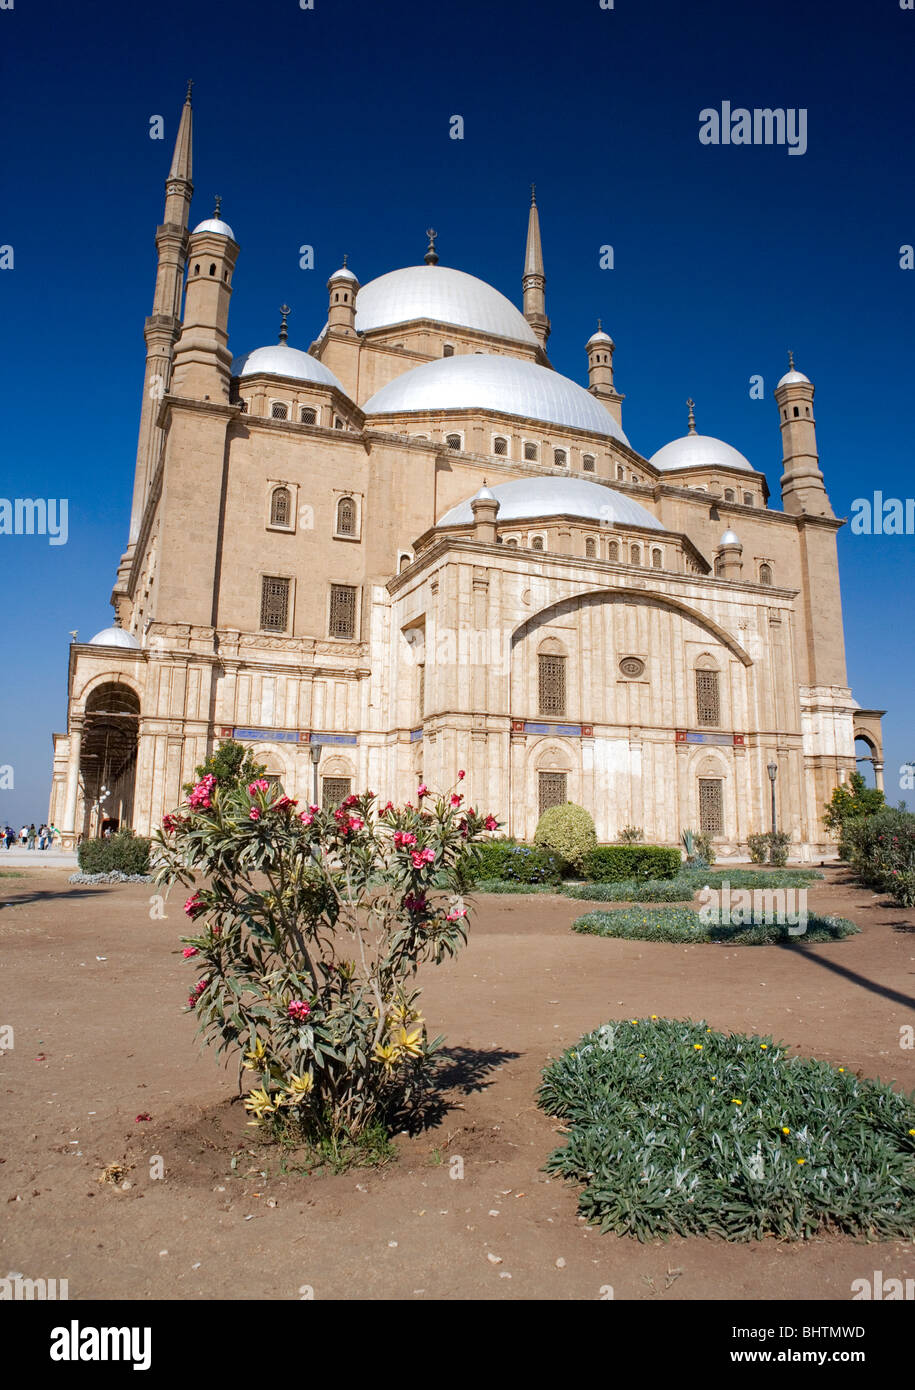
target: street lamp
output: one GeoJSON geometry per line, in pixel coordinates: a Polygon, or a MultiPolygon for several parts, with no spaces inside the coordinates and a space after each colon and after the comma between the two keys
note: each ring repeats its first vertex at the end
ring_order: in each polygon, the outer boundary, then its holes
{"type": "Polygon", "coordinates": [[[323,749],[323,745],[312,742],[309,747],[309,750],[313,765],[313,804],[320,805],[318,787],[318,767],[323,749]]]}
{"type": "Polygon", "coordinates": [[[775,786],[778,769],[776,762],[772,761],[767,765],[767,769],[771,787],[771,828],[773,837],[777,832],[776,809],[776,797],[775,786]]]}

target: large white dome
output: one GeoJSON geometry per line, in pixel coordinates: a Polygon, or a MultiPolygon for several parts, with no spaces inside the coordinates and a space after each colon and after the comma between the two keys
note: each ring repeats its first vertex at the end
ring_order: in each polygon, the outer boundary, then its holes
{"type": "Polygon", "coordinates": [[[333,373],[321,362],[310,354],[283,344],[277,344],[259,348],[233,359],[232,374],[237,377],[248,377],[261,374],[273,375],[312,382],[337,388],[341,393],[346,394],[342,385],[333,373]]]}
{"type": "Polygon", "coordinates": [[[407,371],[377,391],[362,407],[367,416],[388,414],[477,408],[518,416],[607,436],[629,443],[617,422],[594,396],[576,383],[554,371],[532,362],[511,357],[472,353],[439,359],[407,371]]]}
{"type": "Polygon", "coordinates": [[[361,332],[425,318],[454,326],[468,328],[537,346],[538,339],[520,311],[502,294],[484,281],[458,270],[437,265],[422,265],[395,270],[370,281],[359,289],[356,300],[355,328],[361,332]]]}
{"type": "MultiPolygon", "coordinates": [[[[499,524],[556,515],[573,517],[604,525],[620,524],[659,530],[664,529],[660,522],[640,504],[606,486],[580,478],[548,476],[525,477],[487,488],[500,504],[497,519],[499,524]]],[[[444,514],[436,524],[442,526],[471,525],[474,521],[470,497],[444,514]]]]}
{"type": "Polygon", "coordinates": [[[720,439],[699,434],[688,434],[665,445],[648,460],[657,469],[661,471],[703,467],[716,467],[746,471],[756,471],[751,463],[737,450],[720,439]]]}

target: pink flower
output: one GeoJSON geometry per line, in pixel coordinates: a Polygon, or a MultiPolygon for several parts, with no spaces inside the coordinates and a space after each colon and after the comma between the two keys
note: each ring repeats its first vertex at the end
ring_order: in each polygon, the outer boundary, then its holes
{"type": "Polygon", "coordinates": [[[249,813],[249,819],[253,821],[257,821],[261,818],[261,813],[259,809],[253,806],[249,813]]]}
{"type": "Polygon", "coordinates": [[[458,780],[463,780],[466,774],[464,770],[458,770],[458,780]]]}
{"type": "Polygon", "coordinates": [[[292,1000],[288,1006],[288,1013],[291,1018],[297,1021],[304,1021],[309,1015],[311,1011],[309,1003],[299,1000],[292,1000]]]}
{"type": "Polygon", "coordinates": [[[450,798],[450,803],[452,807],[456,807],[460,805],[463,799],[461,795],[453,793],[450,798]]]}
{"type": "Polygon", "coordinates": [[[398,831],[394,833],[393,840],[396,847],[401,848],[411,845],[417,844],[417,836],[411,832],[406,832],[398,831]]]}
{"type": "Polygon", "coordinates": [[[309,826],[313,823],[314,817],[311,812],[303,812],[298,817],[303,826],[309,826]]]}
{"type": "Polygon", "coordinates": [[[341,803],[344,808],[348,808],[358,803],[359,797],[355,794],[350,794],[341,803]]]}
{"type": "Polygon", "coordinates": [[[422,782],[417,790],[417,794],[420,799],[427,795],[429,790],[426,784],[422,782]]]}
{"type": "Polygon", "coordinates": [[[291,799],[284,795],[274,805],[272,809],[277,811],[284,810],[295,806],[298,804],[297,800],[291,799]]]}
{"type": "Polygon", "coordinates": [[[446,915],[446,920],[451,921],[459,920],[467,915],[467,908],[454,908],[451,912],[446,915]]]}
{"type": "Polygon", "coordinates": [[[426,909],[426,899],[424,894],[412,895],[414,894],[406,894],[403,900],[404,907],[409,911],[414,912],[424,912],[426,909]]]}
{"type": "Polygon", "coordinates": [[[488,815],[485,820],[484,824],[486,829],[491,831],[498,828],[498,821],[494,816],[488,815]]]}
{"type": "Polygon", "coordinates": [[[166,815],[162,821],[163,830],[168,834],[172,834],[177,827],[179,822],[174,816],[166,815]]]}
{"type": "Polygon", "coordinates": [[[205,904],[200,900],[199,893],[195,892],[192,896],[187,899],[184,905],[184,911],[192,920],[205,909],[205,904]]]}
{"type": "Polygon", "coordinates": [[[209,982],[207,978],[203,977],[197,981],[193,991],[188,998],[188,1003],[189,1007],[194,1008],[199,1000],[200,997],[207,987],[209,982]]]}
{"type": "Polygon", "coordinates": [[[434,850],[429,847],[421,851],[416,851],[412,853],[411,857],[414,868],[422,868],[424,864],[434,862],[435,856],[434,850]]]}
{"type": "Polygon", "coordinates": [[[258,779],[247,785],[247,789],[250,796],[254,797],[258,792],[265,793],[269,790],[269,782],[265,779],[258,779]]]}
{"type": "Polygon", "coordinates": [[[182,952],[183,957],[186,959],[190,958],[199,954],[198,948],[190,947],[185,947],[182,952]]]}
{"type": "Polygon", "coordinates": [[[216,777],[212,774],[207,774],[200,782],[196,784],[187,798],[187,803],[194,809],[211,809],[211,794],[216,784],[216,777]]]}
{"type": "Polygon", "coordinates": [[[389,812],[394,810],[394,806],[393,802],[389,800],[382,809],[382,814],[389,812]]]}
{"type": "Polygon", "coordinates": [[[360,816],[351,816],[348,823],[348,829],[352,831],[358,830],[364,828],[365,822],[360,816]]]}

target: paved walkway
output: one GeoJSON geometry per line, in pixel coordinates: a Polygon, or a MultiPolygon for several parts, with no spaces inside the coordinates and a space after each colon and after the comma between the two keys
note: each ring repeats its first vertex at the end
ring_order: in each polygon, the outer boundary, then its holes
{"type": "Polygon", "coordinates": [[[14,847],[10,851],[0,848],[0,869],[7,867],[19,867],[73,869],[78,867],[76,851],[65,851],[57,849],[48,849],[41,852],[37,849],[30,851],[14,847]]]}

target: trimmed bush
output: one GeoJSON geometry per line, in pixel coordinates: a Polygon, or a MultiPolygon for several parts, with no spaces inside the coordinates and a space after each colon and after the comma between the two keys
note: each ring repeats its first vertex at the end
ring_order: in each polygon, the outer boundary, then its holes
{"type": "Polygon", "coordinates": [[[915,1222],[915,1103],[886,1085],[815,1060],[794,1056],[770,1037],[722,1033],[690,1020],[647,1019],[607,1023],[547,1066],[538,1094],[540,1107],[572,1128],[567,1144],[547,1159],[546,1170],[583,1184],[579,1211],[602,1230],[649,1240],[672,1235],[716,1235],[731,1241],[763,1238],[806,1238],[827,1230],[873,1239],[910,1238],[915,1222]]]}
{"type": "Polygon", "coordinates": [[[80,868],[84,873],[93,874],[119,871],[127,876],[148,874],[151,839],[137,835],[131,830],[126,828],[106,838],[91,839],[82,842],[78,847],[77,856],[80,868]]]}
{"type": "Polygon", "coordinates": [[[582,869],[587,854],[596,847],[596,833],[592,817],[585,809],[573,803],[566,803],[546,810],[540,818],[534,837],[535,845],[558,855],[577,871],[582,869]]]}
{"type": "Polygon", "coordinates": [[[469,851],[463,862],[473,887],[483,880],[499,880],[524,884],[559,883],[566,865],[561,856],[541,848],[520,844],[512,839],[483,841],[469,851]]]}
{"type": "Polygon", "coordinates": [[[760,919],[745,923],[719,924],[704,921],[699,912],[690,907],[661,907],[657,908],[628,908],[607,912],[596,911],[575,920],[571,930],[585,934],[682,944],[717,943],[736,945],[765,945],[777,943],[802,944],[838,941],[861,930],[848,919],[809,914],[805,932],[793,935],[790,922],[779,923],[760,919]]]}
{"type": "Polygon", "coordinates": [[[631,879],[668,879],[673,877],[681,867],[680,850],[650,845],[628,844],[596,847],[586,856],[583,866],[584,876],[596,882],[615,882],[631,879]]]}

